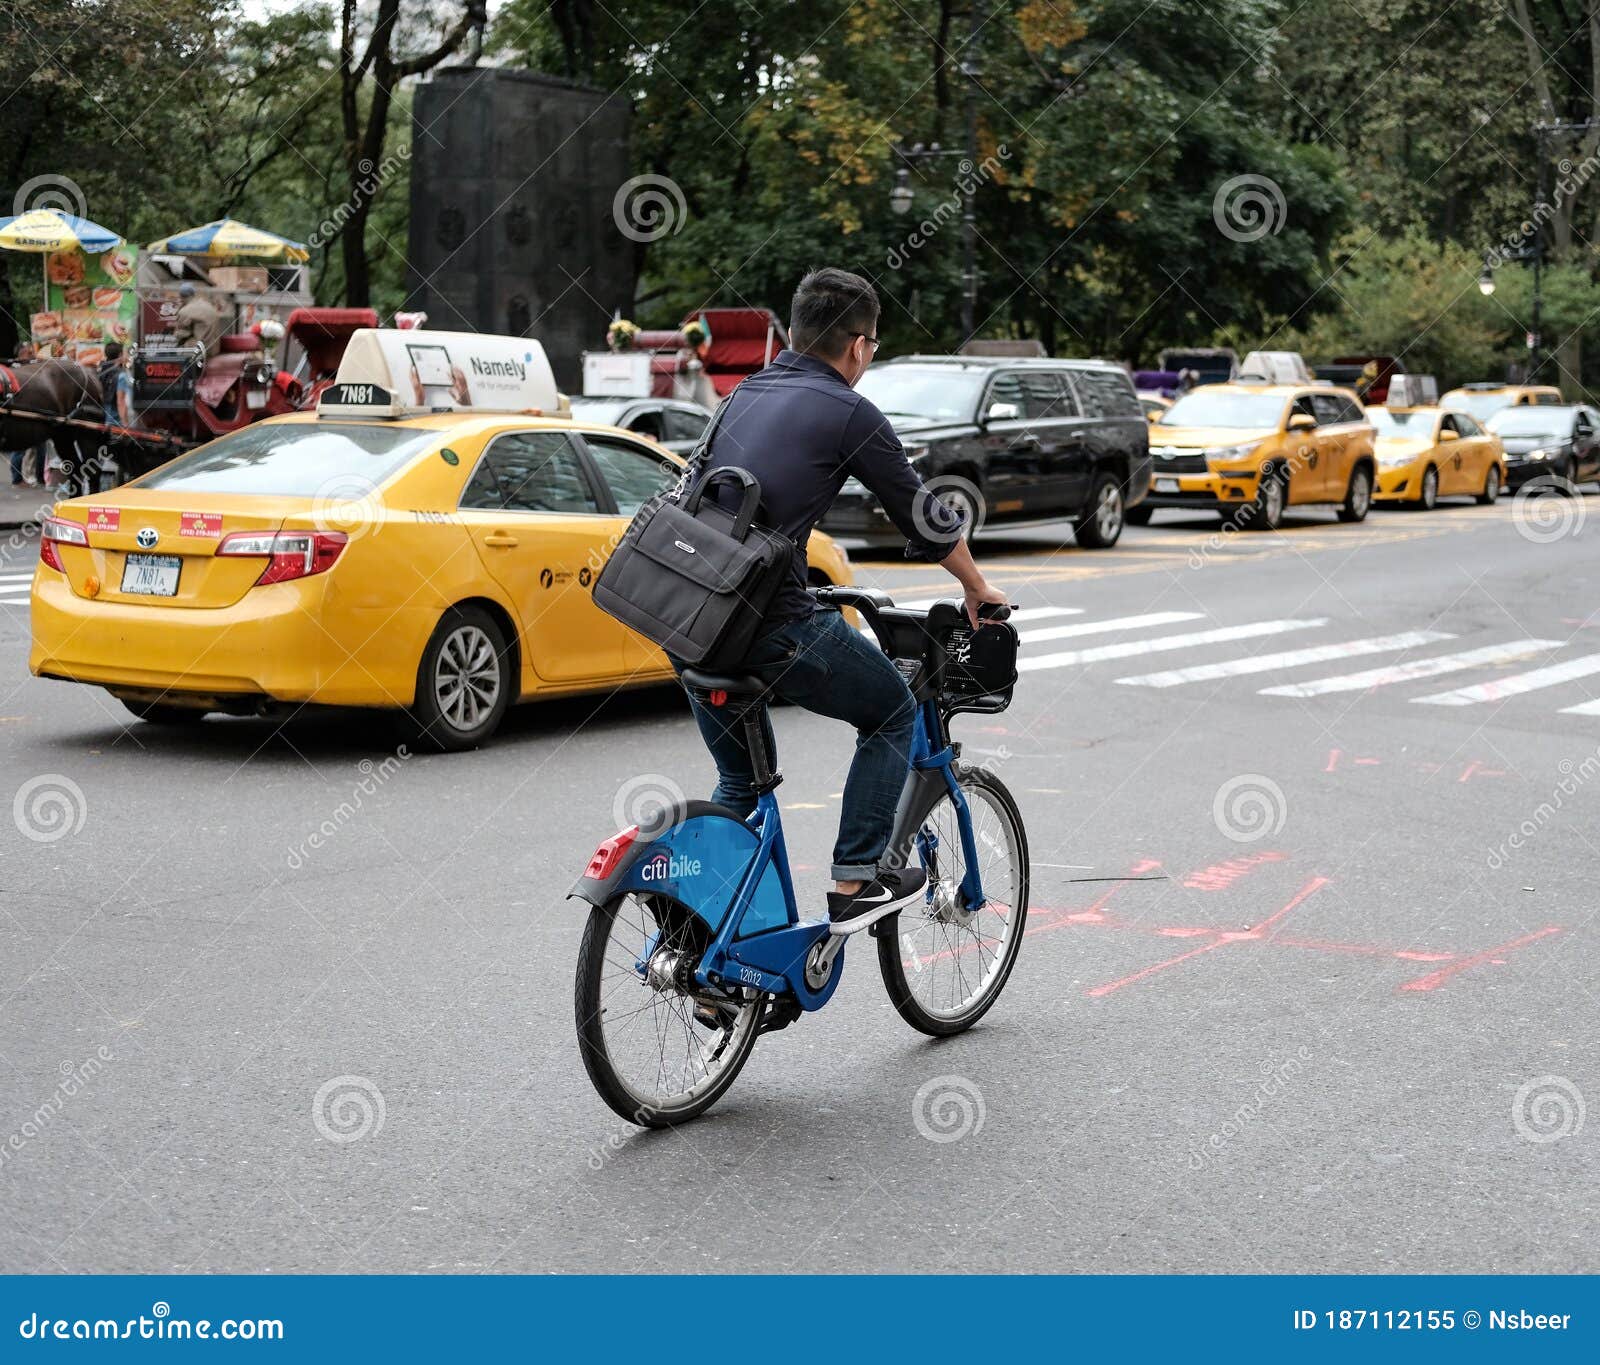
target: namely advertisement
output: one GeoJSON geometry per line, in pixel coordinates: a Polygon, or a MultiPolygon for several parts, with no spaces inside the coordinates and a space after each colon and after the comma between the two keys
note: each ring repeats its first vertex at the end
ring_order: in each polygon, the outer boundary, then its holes
{"type": "Polygon", "coordinates": [[[126,345],[135,333],[137,298],[133,287],[137,265],[137,249],[123,245],[91,256],[76,248],[49,253],[45,258],[46,286],[44,310],[31,316],[30,334],[40,356],[71,358],[92,368],[103,360],[105,343],[114,340],[126,345]]]}

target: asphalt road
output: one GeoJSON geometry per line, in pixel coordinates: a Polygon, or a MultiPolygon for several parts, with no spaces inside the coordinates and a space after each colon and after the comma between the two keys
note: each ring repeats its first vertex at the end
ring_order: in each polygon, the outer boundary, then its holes
{"type": "MultiPolygon", "coordinates": [[[[630,1130],[593,1095],[576,1055],[570,990],[583,914],[562,898],[636,773],[709,788],[711,768],[672,690],[525,708],[487,751],[396,760],[383,722],[340,714],[271,724],[219,719],[177,735],[133,723],[103,693],[26,677],[25,543],[0,565],[0,739],[6,804],[28,787],[28,813],[0,827],[0,1270],[483,1270],[1596,1271],[1600,1265],[1600,1118],[1582,1112],[1600,1093],[1595,875],[1600,716],[1570,710],[1600,697],[1600,494],[1534,521],[1510,506],[1377,514],[1357,528],[1308,514],[1277,535],[1221,539],[1213,521],[1162,515],[1110,553],[1082,553],[1046,531],[985,541],[982,557],[1023,607],[1026,671],[1010,712],[956,723],[970,755],[992,757],[1023,805],[1035,856],[1031,929],[1006,997],[972,1033],[937,1045],[906,1029],[887,1003],[872,953],[854,947],[830,1007],[760,1044],[736,1087],[706,1119],[667,1135],[630,1130]]],[[[828,722],[788,709],[777,717],[790,844],[805,895],[820,898],[850,738],[828,722]]],[[[887,558],[857,560],[860,577],[915,599],[940,590],[938,574],[887,558]]]]}

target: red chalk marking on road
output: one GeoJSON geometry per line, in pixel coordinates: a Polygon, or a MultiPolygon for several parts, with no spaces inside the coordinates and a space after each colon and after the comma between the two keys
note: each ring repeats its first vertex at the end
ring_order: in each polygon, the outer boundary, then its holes
{"type": "Polygon", "coordinates": [[[1225,890],[1255,867],[1265,863],[1283,861],[1286,855],[1280,852],[1264,851],[1231,859],[1187,874],[1182,883],[1186,888],[1216,892],[1225,890]]]}
{"type": "Polygon", "coordinates": [[[1342,752],[1339,748],[1334,748],[1329,751],[1328,761],[1323,770],[1326,774],[1336,771],[1342,752]]]}
{"type": "Polygon", "coordinates": [[[1562,927],[1551,925],[1507,943],[1495,946],[1459,960],[1432,973],[1401,984],[1398,989],[1403,991],[1430,992],[1445,984],[1452,976],[1484,963],[1505,962],[1498,955],[1509,952],[1550,935],[1562,932],[1562,927]]]}
{"type": "Polygon", "coordinates": [[[1362,757],[1354,760],[1357,765],[1364,766],[1376,766],[1382,763],[1380,759],[1368,757],[1362,757]]]}
{"type": "Polygon", "coordinates": [[[1457,781],[1460,783],[1464,783],[1470,780],[1471,776],[1483,765],[1477,760],[1473,760],[1466,765],[1457,781]]]}
{"type": "Polygon", "coordinates": [[[1328,884],[1330,879],[1322,876],[1312,878],[1282,907],[1258,925],[1242,931],[1215,931],[1213,940],[1170,959],[1155,964],[1116,981],[1088,989],[1086,995],[1095,998],[1101,997],[1196,957],[1235,943],[1266,940],[1267,929],[1279,922],[1319,889],[1328,884]]]}
{"type": "Polygon", "coordinates": [[[1320,940],[1293,938],[1279,934],[1266,941],[1274,946],[1294,948],[1316,951],[1383,957],[1390,957],[1401,960],[1425,962],[1445,962],[1454,960],[1458,955],[1452,952],[1431,952],[1395,949],[1379,945],[1354,944],[1320,940]]]}

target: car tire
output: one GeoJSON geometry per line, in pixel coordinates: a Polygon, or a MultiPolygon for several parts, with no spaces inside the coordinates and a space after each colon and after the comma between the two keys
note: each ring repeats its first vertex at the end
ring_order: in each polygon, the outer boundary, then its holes
{"type": "Polygon", "coordinates": [[[1095,549],[1112,548],[1120,537],[1125,521],[1126,513],[1121,486],[1113,475],[1105,472],[1096,479],[1088,504],[1089,512],[1074,522],[1077,543],[1084,548],[1095,549]]]}
{"type": "Polygon", "coordinates": [[[954,476],[960,480],[936,485],[935,496],[948,507],[962,515],[964,522],[963,540],[971,546],[982,519],[981,493],[977,489],[976,483],[961,476],[954,476]]]}
{"type": "Polygon", "coordinates": [[[1562,463],[1560,470],[1552,475],[1555,482],[1552,490],[1566,496],[1573,496],[1578,492],[1573,477],[1575,465],[1573,459],[1570,457],[1562,463]]]}
{"type": "Polygon", "coordinates": [[[1149,525],[1155,509],[1147,506],[1139,506],[1125,509],[1124,518],[1127,523],[1134,526],[1144,527],[1149,525]]]}
{"type": "Polygon", "coordinates": [[[1261,531],[1275,531],[1280,525],[1287,506],[1288,496],[1287,482],[1281,465],[1272,464],[1263,469],[1256,497],[1253,502],[1233,513],[1223,512],[1225,524],[1231,519],[1239,529],[1261,531]]]}
{"type": "Polygon", "coordinates": [[[136,701],[124,698],[119,698],[126,709],[138,719],[151,724],[170,726],[186,726],[196,724],[204,719],[208,713],[205,709],[179,705],[136,701]]]}
{"type": "Polygon", "coordinates": [[[1439,480],[1437,468],[1430,465],[1424,474],[1418,498],[1412,504],[1415,510],[1432,511],[1437,505],[1439,480]]]}
{"type": "Polygon", "coordinates": [[[1491,465],[1486,475],[1483,491],[1477,495],[1476,500],[1480,505],[1494,505],[1498,500],[1501,489],[1501,480],[1499,471],[1497,466],[1491,465]]]}
{"type": "Polygon", "coordinates": [[[512,672],[512,658],[502,628],[488,612],[476,606],[461,606],[445,613],[425,648],[418,669],[415,701],[407,711],[410,732],[420,745],[438,752],[459,752],[479,746],[497,730],[513,698],[516,682],[512,672]]]}
{"type": "Polygon", "coordinates": [[[1338,517],[1341,522],[1358,523],[1365,519],[1371,507],[1373,481],[1371,472],[1368,466],[1360,464],[1352,472],[1345,499],[1338,509],[1338,517]]]}

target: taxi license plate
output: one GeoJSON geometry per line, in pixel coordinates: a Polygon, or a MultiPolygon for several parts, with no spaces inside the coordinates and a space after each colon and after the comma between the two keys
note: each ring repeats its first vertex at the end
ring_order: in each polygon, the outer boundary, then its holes
{"type": "Polygon", "coordinates": [[[171,597],[176,595],[182,559],[178,556],[142,554],[128,554],[125,561],[121,590],[125,594],[171,597]]]}
{"type": "Polygon", "coordinates": [[[1180,491],[1180,484],[1177,478],[1157,478],[1155,482],[1155,491],[1159,493],[1176,493],[1180,491]]]}

